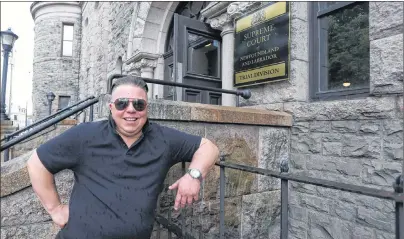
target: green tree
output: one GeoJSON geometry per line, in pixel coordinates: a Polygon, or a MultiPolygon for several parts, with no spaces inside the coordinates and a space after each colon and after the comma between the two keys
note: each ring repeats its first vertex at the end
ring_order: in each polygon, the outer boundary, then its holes
{"type": "Polygon", "coordinates": [[[354,88],[364,86],[369,82],[369,62],[370,58],[369,49],[369,6],[368,2],[361,2],[328,16],[328,22],[329,26],[328,33],[328,89],[336,89],[343,88],[343,82],[347,81],[351,83],[350,88],[354,88]]]}

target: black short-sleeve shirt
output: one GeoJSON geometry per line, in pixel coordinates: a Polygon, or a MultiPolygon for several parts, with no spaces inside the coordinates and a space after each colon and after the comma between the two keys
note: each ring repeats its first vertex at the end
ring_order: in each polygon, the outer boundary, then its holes
{"type": "Polygon", "coordinates": [[[150,238],[153,227],[157,198],[163,187],[163,182],[170,167],[179,162],[185,161],[189,162],[200,145],[201,137],[189,134],[151,122],[146,123],[141,138],[129,148],[115,131],[115,124],[111,118],[107,120],[80,124],[66,131],[37,148],[37,153],[44,166],[53,174],[65,169],[70,169],[74,172],[75,182],[69,204],[69,219],[67,224],[59,233],[58,237],[68,239],[96,239],[100,238],[141,239],[150,238]]]}

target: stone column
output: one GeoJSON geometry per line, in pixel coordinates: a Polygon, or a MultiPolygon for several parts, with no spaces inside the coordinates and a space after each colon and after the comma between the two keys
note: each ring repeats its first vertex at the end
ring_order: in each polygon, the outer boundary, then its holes
{"type": "MultiPolygon", "coordinates": [[[[154,79],[154,69],[155,69],[157,65],[157,61],[155,60],[145,59],[145,58],[135,63],[135,68],[140,70],[140,76],[144,78],[147,78],[154,79]]],[[[149,100],[153,98],[153,84],[149,83],[147,83],[148,87],[148,98],[149,100]]]]}
{"type": "MultiPolygon", "coordinates": [[[[223,44],[222,51],[222,88],[229,90],[234,90],[233,84],[234,84],[233,78],[234,72],[234,27],[232,23],[227,23],[223,28],[221,35],[222,37],[222,46],[223,44]]],[[[236,96],[229,94],[222,94],[222,105],[227,106],[236,106],[236,96]]]]}
{"type": "MultiPolygon", "coordinates": [[[[204,12],[205,17],[207,17],[210,24],[212,28],[216,29],[221,30],[222,44],[222,68],[221,66],[222,74],[222,89],[231,90],[235,90],[234,86],[234,39],[235,35],[234,26],[234,19],[252,8],[260,5],[260,2],[233,2],[228,5],[225,13],[219,15],[215,12],[223,12],[222,9],[225,5],[215,4],[209,5],[210,9],[206,9],[204,12]]],[[[227,106],[236,106],[236,96],[228,94],[222,94],[222,105],[227,106]]]]}
{"type": "MultiPolygon", "coordinates": [[[[209,21],[212,28],[216,29],[221,30],[222,44],[221,69],[222,89],[230,90],[234,90],[233,83],[234,65],[234,25],[232,19],[230,15],[225,13],[215,18],[213,18],[209,21]]],[[[236,106],[236,96],[229,94],[222,94],[222,105],[227,106],[236,106]]]]}

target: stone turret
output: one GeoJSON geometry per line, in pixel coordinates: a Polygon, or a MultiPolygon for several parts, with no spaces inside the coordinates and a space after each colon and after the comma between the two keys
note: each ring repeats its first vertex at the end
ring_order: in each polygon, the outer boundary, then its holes
{"type": "Polygon", "coordinates": [[[81,7],[79,2],[34,2],[31,6],[30,10],[35,23],[35,39],[33,69],[33,120],[36,121],[47,116],[49,108],[46,93],[52,91],[56,97],[52,104],[52,113],[78,100],[79,84],[80,55],[81,41],[81,7]]]}

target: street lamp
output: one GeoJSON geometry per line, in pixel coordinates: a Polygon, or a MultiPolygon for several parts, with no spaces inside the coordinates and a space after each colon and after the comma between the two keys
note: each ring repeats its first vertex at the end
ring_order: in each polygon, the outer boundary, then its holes
{"type": "Polygon", "coordinates": [[[0,32],[2,45],[4,51],[3,62],[2,86],[1,97],[1,101],[0,118],[2,121],[5,120],[10,120],[8,116],[6,114],[6,105],[5,101],[6,95],[6,87],[7,79],[8,63],[9,53],[11,52],[15,42],[18,38],[16,34],[11,31],[11,27],[10,29],[9,27],[7,31],[2,31],[0,32]]]}
{"type": "Polygon", "coordinates": [[[48,92],[46,95],[48,101],[49,111],[49,115],[51,115],[52,107],[52,103],[55,98],[55,96],[53,92],[48,92]]]}

